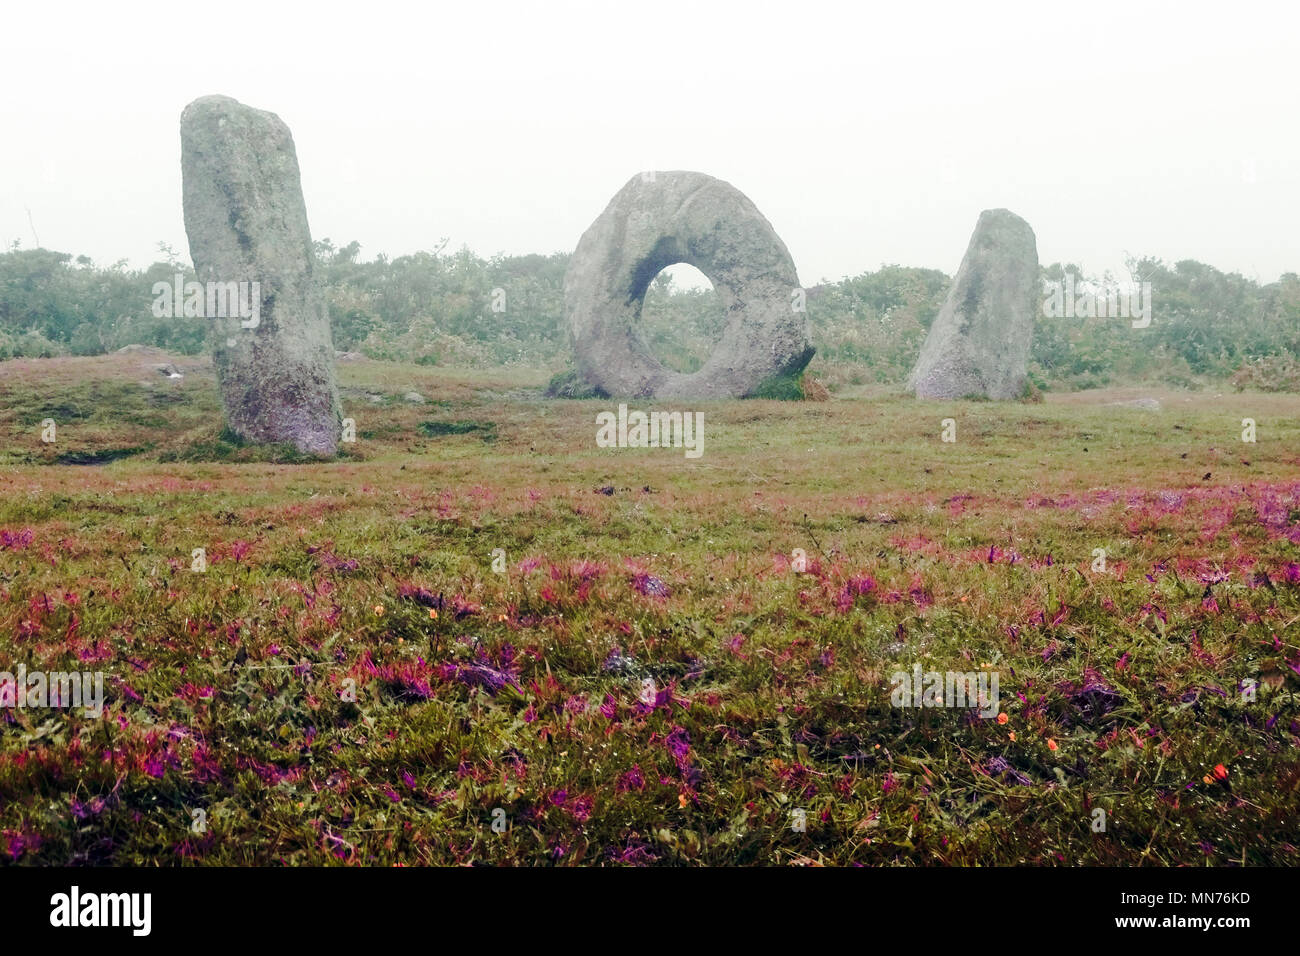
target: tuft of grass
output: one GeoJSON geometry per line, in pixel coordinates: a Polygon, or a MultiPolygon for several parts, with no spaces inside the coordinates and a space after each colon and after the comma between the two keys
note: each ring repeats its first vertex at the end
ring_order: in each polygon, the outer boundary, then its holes
{"type": "Polygon", "coordinates": [[[70,451],[58,454],[55,459],[58,464],[67,465],[101,465],[142,453],[148,449],[142,446],[137,446],[126,448],[105,448],[87,452],[70,451]]]}
{"type": "Polygon", "coordinates": [[[302,452],[290,443],[251,443],[227,427],[222,427],[213,434],[196,434],[184,447],[168,449],[159,455],[159,461],[165,463],[191,462],[270,463],[294,464],[316,461],[316,457],[302,452]]]}
{"type": "Polygon", "coordinates": [[[805,398],[802,382],[802,370],[798,373],[773,375],[758,385],[748,397],[760,399],[768,399],[786,401],[801,401],[805,398]]]}
{"type": "Polygon", "coordinates": [[[421,434],[431,437],[438,437],[476,433],[480,433],[480,437],[486,442],[494,441],[496,437],[496,426],[494,422],[464,421],[430,421],[419,422],[418,428],[421,434]]]}
{"type": "Polygon", "coordinates": [[[584,399],[605,398],[609,397],[601,389],[586,382],[576,369],[569,369],[555,374],[550,380],[545,391],[546,396],[552,398],[575,399],[584,399]]]}

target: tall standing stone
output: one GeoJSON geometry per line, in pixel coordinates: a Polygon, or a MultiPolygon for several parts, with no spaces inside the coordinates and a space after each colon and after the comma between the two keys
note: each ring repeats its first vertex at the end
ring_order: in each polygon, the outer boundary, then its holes
{"type": "Polygon", "coordinates": [[[1005,209],[983,211],[942,309],[934,320],[907,385],[919,398],[940,399],[983,397],[994,399],[1017,399],[1023,394],[1038,302],[1039,266],[1034,233],[1026,221],[1005,209]]]}
{"type": "Polygon", "coordinates": [[[325,299],[313,276],[313,253],[295,149],[289,129],[276,114],[248,107],[225,96],[208,96],[193,101],[181,115],[184,220],[192,259],[200,283],[205,283],[214,363],[228,426],[241,437],[257,443],[289,443],[303,453],[325,456],[335,455],[340,434],[340,404],[334,373],[334,355],[325,299]],[[212,289],[230,283],[258,283],[256,317],[212,315],[212,289]]]}

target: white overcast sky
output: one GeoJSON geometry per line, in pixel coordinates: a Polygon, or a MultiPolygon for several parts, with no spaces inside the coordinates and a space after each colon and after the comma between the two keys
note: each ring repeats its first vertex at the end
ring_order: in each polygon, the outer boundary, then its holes
{"type": "Polygon", "coordinates": [[[281,4],[262,3],[7,3],[0,34],[0,241],[35,245],[28,209],[43,247],[146,265],[164,240],[189,259],[181,211],[179,114],[197,96],[218,92],[281,115],[294,134],[313,237],[362,243],[362,258],[434,248],[443,237],[482,254],[568,251],[624,182],[643,169],[692,169],[726,179],[749,196],[783,236],[805,285],[895,263],[955,271],[981,209],[1005,206],[1026,218],[1037,234],[1040,259],[1118,270],[1126,253],[1195,259],[1268,282],[1300,267],[1300,9],[1296,4],[907,2],[518,2],[281,4]]]}

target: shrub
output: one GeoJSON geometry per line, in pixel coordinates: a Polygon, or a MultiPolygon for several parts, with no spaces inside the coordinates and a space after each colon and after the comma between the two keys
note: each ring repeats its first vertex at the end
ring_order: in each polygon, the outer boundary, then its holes
{"type": "Polygon", "coordinates": [[[1291,355],[1284,354],[1262,357],[1244,364],[1230,377],[1230,382],[1237,391],[1248,389],[1272,392],[1300,392],[1300,360],[1291,355]]]}

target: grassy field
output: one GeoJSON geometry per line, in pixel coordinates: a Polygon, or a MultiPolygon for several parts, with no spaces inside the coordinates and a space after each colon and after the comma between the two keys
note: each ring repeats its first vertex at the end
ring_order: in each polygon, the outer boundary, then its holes
{"type": "Polygon", "coordinates": [[[595,414],[617,403],[541,400],[542,374],[463,372],[361,361],[340,364],[345,408],[358,434],[336,463],[300,462],[281,451],[242,447],[224,436],[210,367],[176,356],[186,378],[174,385],[151,368],[169,355],[0,362],[0,670],[103,671],[107,702],[102,720],[66,710],[0,710],[0,855],[19,864],[1004,864],[1203,865],[1300,864],[1300,395],[1128,391],[1050,396],[1042,404],[928,403],[870,390],[820,403],[754,401],[658,405],[704,412],[705,451],[596,448],[595,414]],[[998,674],[1001,712],[890,706],[892,673],[931,670],[998,674]],[[1257,422],[1258,442],[1242,442],[1242,418],[1257,422]],[[953,419],[956,442],[941,441],[942,420],[953,419]],[[41,441],[43,420],[55,420],[56,441],[41,441]],[[1158,410],[1119,403],[1154,396],[1158,410]]]}

